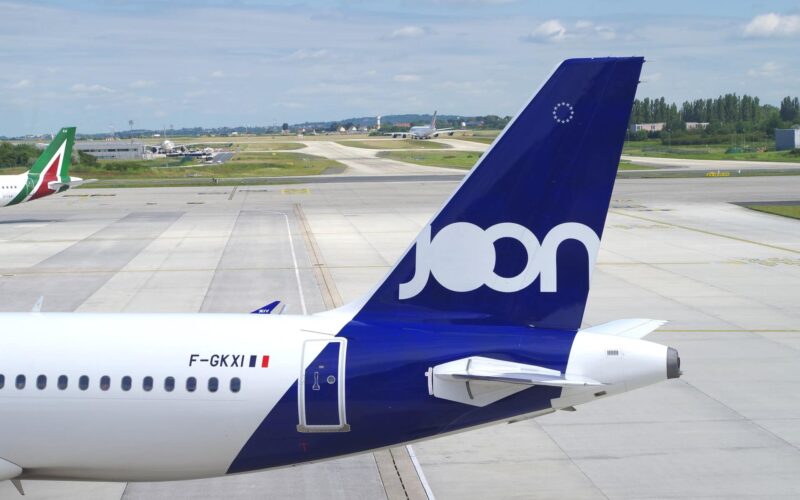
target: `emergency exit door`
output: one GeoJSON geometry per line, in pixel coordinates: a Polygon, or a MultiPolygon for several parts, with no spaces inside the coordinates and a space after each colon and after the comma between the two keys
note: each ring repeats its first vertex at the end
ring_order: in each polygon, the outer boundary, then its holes
{"type": "Polygon", "coordinates": [[[298,397],[299,423],[296,429],[300,432],[348,432],[350,428],[346,421],[345,392],[345,365],[347,341],[343,338],[332,338],[330,339],[308,340],[304,342],[301,364],[301,373],[298,382],[298,397]]]}

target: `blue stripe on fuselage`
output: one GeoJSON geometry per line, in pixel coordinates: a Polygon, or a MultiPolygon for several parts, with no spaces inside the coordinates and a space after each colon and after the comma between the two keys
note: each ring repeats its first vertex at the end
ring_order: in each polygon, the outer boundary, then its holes
{"type": "Polygon", "coordinates": [[[345,383],[347,420],[351,427],[348,433],[298,433],[298,390],[296,382],[268,414],[229,467],[228,474],[299,463],[350,454],[432,436],[550,408],[550,400],[560,396],[560,388],[538,386],[530,388],[482,408],[440,399],[429,395],[425,373],[429,367],[469,356],[480,356],[529,364],[564,371],[575,334],[571,332],[515,327],[461,326],[457,328],[419,324],[368,324],[351,321],[338,336],[348,339],[345,383]]]}

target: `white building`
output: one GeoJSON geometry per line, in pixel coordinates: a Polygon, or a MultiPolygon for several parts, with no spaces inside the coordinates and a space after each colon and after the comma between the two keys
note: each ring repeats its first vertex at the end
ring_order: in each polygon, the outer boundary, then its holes
{"type": "Polygon", "coordinates": [[[635,133],[639,131],[652,132],[656,132],[661,131],[665,128],[666,122],[659,122],[657,123],[650,123],[632,124],[630,127],[630,131],[635,133]]]}
{"type": "Polygon", "coordinates": [[[134,160],[142,160],[145,152],[144,144],[139,142],[119,141],[77,141],[74,146],[75,149],[92,155],[99,159],[134,160]]]}
{"type": "Polygon", "coordinates": [[[686,122],[685,125],[685,129],[687,130],[691,130],[704,129],[708,127],[710,123],[706,122],[686,122]]]}

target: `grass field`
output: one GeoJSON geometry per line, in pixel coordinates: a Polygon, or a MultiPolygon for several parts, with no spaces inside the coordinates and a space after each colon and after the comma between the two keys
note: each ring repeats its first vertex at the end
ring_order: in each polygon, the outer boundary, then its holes
{"type": "Polygon", "coordinates": [[[26,167],[9,167],[7,168],[0,168],[0,175],[14,175],[26,172],[29,169],[26,167]]]}
{"type": "Polygon", "coordinates": [[[639,164],[632,162],[623,160],[619,162],[618,170],[622,171],[627,170],[651,170],[655,169],[655,167],[644,165],[639,164]]]}
{"type": "Polygon", "coordinates": [[[377,154],[380,157],[426,166],[458,168],[468,170],[474,165],[476,161],[480,158],[481,154],[477,152],[453,151],[446,152],[432,151],[382,151],[377,154]]]}
{"type": "Polygon", "coordinates": [[[800,202],[793,204],[778,204],[774,205],[764,204],[744,204],[743,206],[753,210],[791,218],[800,219],[800,202]]]}
{"type": "Polygon", "coordinates": [[[339,171],[344,170],[345,166],[338,162],[324,158],[300,153],[239,153],[226,163],[218,164],[201,164],[171,160],[168,164],[161,160],[113,161],[103,161],[96,167],[90,168],[75,166],[72,173],[80,177],[104,180],[175,180],[199,178],[214,178],[219,179],[249,177],[270,177],[316,175],[328,170],[339,171]]]}
{"type": "Polygon", "coordinates": [[[373,140],[336,140],[337,143],[345,146],[368,149],[387,150],[418,149],[448,149],[449,145],[424,140],[402,139],[375,139],[373,140]]]}
{"type": "MultiPolygon", "coordinates": [[[[392,159],[405,162],[428,166],[470,169],[482,155],[477,152],[456,151],[440,152],[414,151],[383,151],[377,154],[380,157],[392,159]]],[[[654,167],[646,166],[628,162],[621,162],[619,166],[619,170],[653,170],[654,167]]]]}
{"type": "MultiPolygon", "coordinates": [[[[624,155],[667,158],[688,159],[717,160],[760,161],[785,162],[800,162],[800,155],[791,151],[771,151],[757,152],[725,153],[732,146],[724,144],[680,146],[665,146],[659,141],[634,141],[625,143],[623,151],[624,155]]],[[[754,146],[764,147],[769,145],[759,143],[754,146]]]]}
{"type": "Polygon", "coordinates": [[[454,138],[456,139],[473,142],[485,144],[491,144],[496,139],[492,137],[486,137],[464,136],[459,136],[454,138]]]}
{"type": "Polygon", "coordinates": [[[252,150],[261,151],[272,151],[283,150],[285,151],[303,149],[305,145],[298,142],[271,142],[264,141],[258,142],[236,143],[232,145],[232,149],[237,149],[241,151],[248,151],[252,150]]]}

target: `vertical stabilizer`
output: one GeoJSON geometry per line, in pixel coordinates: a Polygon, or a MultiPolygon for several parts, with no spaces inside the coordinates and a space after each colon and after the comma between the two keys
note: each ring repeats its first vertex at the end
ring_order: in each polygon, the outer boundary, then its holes
{"type": "Polygon", "coordinates": [[[69,171],[76,128],[72,127],[66,127],[61,129],[37,160],[27,174],[27,180],[25,186],[9,204],[14,204],[26,201],[30,201],[53,193],[58,191],[50,188],[50,182],[62,185],[70,183],[69,171]]]}
{"type": "Polygon", "coordinates": [[[488,150],[451,198],[425,227],[410,248],[356,315],[356,319],[521,325],[574,330],[580,327],[588,294],[590,276],[596,259],[629,118],[644,58],[573,59],[564,61],[488,150]]]}

